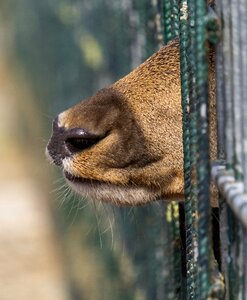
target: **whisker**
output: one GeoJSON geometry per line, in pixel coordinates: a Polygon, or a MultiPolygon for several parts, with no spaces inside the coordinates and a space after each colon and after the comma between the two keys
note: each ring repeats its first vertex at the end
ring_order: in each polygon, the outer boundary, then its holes
{"type": "MultiPolygon", "coordinates": [[[[76,209],[75,213],[68,228],[71,228],[75,222],[78,215],[79,209],[79,197],[78,195],[74,195],[74,200],[75,200],[77,204],[78,205],[73,207],[73,209],[76,209]]],[[[74,205],[74,203],[72,204],[74,205]]]]}
{"type": "Polygon", "coordinates": [[[71,198],[73,192],[69,186],[68,185],[65,189],[63,194],[61,193],[63,196],[62,201],[60,201],[61,197],[57,200],[60,202],[59,207],[60,210],[64,204],[66,201],[66,200],[70,199],[70,196],[71,198]]]}
{"type": "Polygon", "coordinates": [[[101,234],[99,226],[99,221],[97,209],[95,203],[95,201],[92,201],[93,206],[94,208],[96,220],[97,229],[100,245],[101,250],[103,247],[102,237],[101,234]]]}
{"type": "Polygon", "coordinates": [[[55,188],[50,192],[52,193],[56,193],[60,192],[60,191],[68,186],[66,183],[64,183],[62,184],[56,188],[55,188]]]}
{"type": "MultiPolygon", "coordinates": [[[[108,221],[110,225],[111,240],[111,249],[115,248],[114,247],[114,235],[113,226],[114,222],[112,224],[110,217],[108,217],[108,221]]],[[[112,220],[114,221],[116,220],[112,220]]]]}
{"type": "MultiPolygon", "coordinates": [[[[72,205],[68,214],[68,217],[70,217],[72,212],[75,208],[76,199],[74,195],[73,197],[73,201],[72,199],[69,200],[72,200],[72,205]]],[[[71,197],[71,193],[72,195],[73,193],[71,190],[72,194],[71,192],[70,195],[71,197]]]]}
{"type": "Polygon", "coordinates": [[[83,198],[84,199],[80,198],[80,201],[78,202],[83,203],[83,205],[78,207],[80,209],[78,210],[83,210],[85,208],[89,206],[89,201],[88,200],[83,198]]]}

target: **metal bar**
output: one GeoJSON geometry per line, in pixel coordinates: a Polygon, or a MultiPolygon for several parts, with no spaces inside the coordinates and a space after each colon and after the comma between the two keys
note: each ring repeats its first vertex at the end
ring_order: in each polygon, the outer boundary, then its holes
{"type": "Polygon", "coordinates": [[[231,21],[232,37],[231,41],[232,57],[232,93],[233,107],[232,105],[233,113],[233,127],[234,133],[233,137],[234,147],[234,165],[235,175],[237,179],[241,180],[243,172],[242,168],[243,164],[242,141],[243,141],[242,134],[242,97],[241,93],[243,84],[242,83],[242,66],[241,57],[240,52],[241,54],[240,34],[241,30],[240,25],[240,16],[239,5],[238,0],[231,0],[231,21]]]}
{"type": "MultiPolygon", "coordinates": [[[[217,145],[218,155],[217,155],[219,160],[225,160],[225,135],[226,113],[224,93],[225,84],[224,79],[223,58],[222,54],[223,50],[223,46],[222,39],[220,39],[216,46],[216,94],[217,106],[216,110],[217,114],[217,145]]],[[[222,21],[222,10],[223,10],[221,1],[216,1],[216,12],[218,16],[218,20],[221,31],[222,33],[222,29],[223,25],[221,21],[222,21]]]]}
{"type": "Polygon", "coordinates": [[[227,168],[229,168],[232,166],[234,149],[233,136],[233,119],[232,96],[232,55],[230,46],[231,36],[231,31],[230,8],[230,0],[222,0],[222,17],[224,24],[222,31],[222,35],[223,45],[222,49],[223,65],[224,94],[226,115],[225,120],[225,145],[227,168]]]}
{"type": "Polygon", "coordinates": [[[241,62],[241,74],[242,84],[241,88],[242,108],[242,122],[241,124],[243,141],[242,139],[243,162],[242,163],[245,187],[245,192],[247,192],[247,121],[246,123],[247,117],[247,34],[246,30],[247,26],[247,1],[245,0],[240,0],[239,3],[240,21],[239,19],[240,25],[240,29],[239,36],[240,34],[241,62]]]}
{"type": "Polygon", "coordinates": [[[196,69],[195,73],[196,83],[197,107],[198,115],[197,125],[198,133],[198,149],[197,160],[198,192],[198,280],[197,295],[196,299],[206,299],[208,295],[210,284],[210,240],[211,242],[210,213],[209,186],[210,186],[209,171],[209,143],[208,120],[208,69],[206,43],[207,39],[206,30],[206,21],[207,9],[205,1],[195,0],[195,53],[196,69]]]}
{"type": "Polygon", "coordinates": [[[233,171],[227,170],[225,166],[221,165],[219,166],[214,166],[212,169],[212,178],[217,186],[222,195],[236,216],[243,226],[247,229],[247,193],[244,192],[244,183],[241,181],[236,181],[233,171]]]}
{"type": "Polygon", "coordinates": [[[185,0],[179,2],[180,34],[180,57],[182,102],[183,116],[183,136],[184,158],[184,179],[185,183],[184,187],[185,191],[185,213],[186,235],[186,258],[187,262],[186,266],[187,270],[186,283],[186,299],[195,299],[196,290],[197,256],[197,233],[196,212],[197,194],[195,168],[196,168],[196,158],[197,148],[196,137],[197,135],[195,102],[194,87],[194,63],[193,65],[194,54],[192,42],[193,30],[192,26],[194,10],[191,1],[188,2],[185,0]]]}

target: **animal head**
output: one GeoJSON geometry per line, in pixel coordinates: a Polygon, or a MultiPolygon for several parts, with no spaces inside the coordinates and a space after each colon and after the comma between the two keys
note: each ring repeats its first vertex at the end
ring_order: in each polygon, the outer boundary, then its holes
{"type": "Polygon", "coordinates": [[[183,162],[182,139],[182,120],[180,86],[179,45],[177,39],[160,50],[132,72],[112,85],[99,91],[94,95],[58,115],[53,124],[53,132],[47,147],[47,155],[54,164],[62,167],[65,176],[70,186],[77,192],[87,198],[114,203],[121,205],[135,205],[149,202],[160,198],[167,199],[181,199],[183,195],[183,162]]]}

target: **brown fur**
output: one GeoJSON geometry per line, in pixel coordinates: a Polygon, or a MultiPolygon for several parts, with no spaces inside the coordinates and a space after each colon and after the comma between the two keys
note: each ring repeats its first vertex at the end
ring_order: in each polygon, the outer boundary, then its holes
{"type": "Polygon", "coordinates": [[[182,138],[182,121],[180,85],[179,47],[177,39],[160,50],[132,72],[109,87],[101,90],[89,99],[83,101],[59,115],[59,126],[68,130],[72,128],[83,128],[92,133],[102,137],[98,143],[71,157],[63,159],[63,168],[73,176],[93,180],[80,183],[70,182],[77,192],[87,197],[124,205],[129,204],[133,205],[148,202],[161,198],[169,200],[183,198],[183,161],[182,138]]]}

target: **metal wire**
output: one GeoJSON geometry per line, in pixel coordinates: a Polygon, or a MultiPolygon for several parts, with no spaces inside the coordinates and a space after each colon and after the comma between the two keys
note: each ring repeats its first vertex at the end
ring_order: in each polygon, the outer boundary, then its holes
{"type": "Polygon", "coordinates": [[[163,5],[164,23],[164,40],[165,44],[169,42],[173,38],[172,27],[172,4],[170,0],[165,0],[163,1],[163,5]]]}

